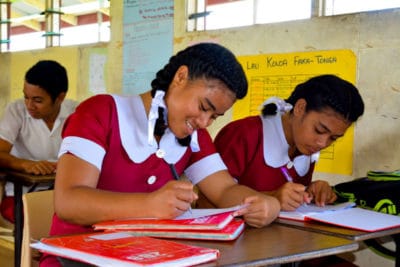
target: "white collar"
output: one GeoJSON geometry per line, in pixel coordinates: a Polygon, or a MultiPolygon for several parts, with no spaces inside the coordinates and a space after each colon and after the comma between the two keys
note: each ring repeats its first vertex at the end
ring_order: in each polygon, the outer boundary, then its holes
{"type": "MultiPolygon", "coordinates": [[[[158,150],[163,151],[163,157],[167,163],[175,163],[183,156],[187,149],[187,147],[182,146],[178,143],[174,134],[167,128],[159,143],[159,148],[156,142],[151,142],[149,145],[148,128],[148,122],[147,117],[143,103],[139,96],[132,96],[128,97],[113,95],[117,110],[119,127],[122,145],[131,160],[136,163],[140,163],[146,160],[150,156],[158,151],[158,150]]],[[[194,151],[199,151],[197,136],[197,130],[192,134],[191,149],[194,151]]]]}
{"type": "Polygon", "coordinates": [[[281,115],[277,115],[269,116],[264,117],[260,116],[262,121],[263,129],[263,140],[264,148],[263,146],[264,157],[265,163],[273,168],[277,168],[286,165],[290,168],[294,166],[297,173],[301,176],[306,175],[310,168],[310,164],[317,161],[319,157],[319,152],[312,154],[311,156],[303,155],[296,156],[292,162],[288,155],[289,146],[286,140],[283,129],[281,115]]]}

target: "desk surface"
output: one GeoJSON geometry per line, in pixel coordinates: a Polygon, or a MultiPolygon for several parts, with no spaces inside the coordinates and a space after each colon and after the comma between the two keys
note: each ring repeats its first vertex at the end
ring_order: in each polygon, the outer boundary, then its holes
{"type": "Polygon", "coordinates": [[[278,224],[295,228],[328,235],[349,239],[355,241],[362,241],[391,235],[400,233],[400,227],[384,230],[373,232],[368,232],[350,229],[351,228],[340,227],[322,223],[316,222],[309,222],[299,221],[284,219],[277,219],[276,222],[278,224]]]}
{"type": "Polygon", "coordinates": [[[0,172],[5,174],[5,179],[14,183],[21,183],[25,185],[29,185],[37,183],[49,183],[54,182],[55,176],[55,174],[45,175],[38,175],[30,174],[19,172],[8,170],[3,170],[0,172]]]}
{"type": "Polygon", "coordinates": [[[216,266],[263,266],[267,265],[294,262],[308,259],[354,251],[358,249],[358,244],[354,241],[337,237],[325,235],[313,232],[301,230],[273,223],[270,226],[259,229],[248,227],[242,235],[237,240],[228,242],[222,241],[189,241],[177,240],[180,242],[200,246],[220,249],[220,256],[218,260],[213,262],[207,263],[199,266],[205,267],[216,266]]]}

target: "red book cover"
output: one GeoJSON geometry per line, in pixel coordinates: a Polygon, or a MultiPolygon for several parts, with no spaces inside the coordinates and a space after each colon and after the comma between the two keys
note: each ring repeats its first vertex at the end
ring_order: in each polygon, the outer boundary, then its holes
{"type": "Polygon", "coordinates": [[[181,229],[179,230],[187,229],[194,230],[192,229],[201,230],[219,230],[224,228],[227,224],[233,220],[233,211],[228,212],[195,218],[183,219],[140,219],[136,219],[118,220],[102,222],[93,225],[95,230],[126,230],[149,229],[167,229],[172,230],[181,229]]]}
{"type": "Polygon", "coordinates": [[[129,231],[132,235],[139,236],[148,236],[164,238],[186,239],[207,240],[214,240],[229,241],[234,240],[239,237],[245,228],[245,224],[244,220],[240,219],[233,219],[227,226],[220,230],[206,230],[184,229],[177,229],[173,230],[165,229],[140,229],[129,231]]]}
{"type": "Polygon", "coordinates": [[[219,254],[219,250],[202,247],[189,245],[171,241],[142,236],[133,236],[126,232],[115,232],[111,233],[96,233],[68,236],[48,238],[44,238],[39,242],[31,244],[31,247],[47,253],[99,266],[150,266],[154,267],[159,266],[190,266],[214,260],[218,258],[219,254]]]}

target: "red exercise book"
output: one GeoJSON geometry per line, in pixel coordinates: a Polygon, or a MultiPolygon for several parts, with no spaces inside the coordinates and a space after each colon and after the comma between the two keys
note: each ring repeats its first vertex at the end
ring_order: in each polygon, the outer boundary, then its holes
{"type": "Polygon", "coordinates": [[[234,240],[239,237],[244,230],[245,224],[244,220],[240,219],[234,219],[226,226],[220,230],[206,230],[184,229],[177,229],[173,230],[163,229],[146,229],[128,230],[132,235],[139,236],[148,236],[164,238],[186,239],[207,240],[214,240],[229,241],[234,240]]]}
{"type": "Polygon", "coordinates": [[[117,232],[113,233],[94,233],[60,237],[46,238],[41,239],[41,241],[31,244],[31,247],[50,254],[67,258],[99,266],[150,266],[154,267],[159,266],[169,266],[173,267],[186,266],[190,266],[214,260],[218,258],[219,254],[219,250],[202,247],[189,245],[171,241],[142,236],[134,236],[125,232],[117,232]]]}
{"type": "MultiPolygon", "coordinates": [[[[185,219],[145,219],[141,218],[135,219],[118,220],[102,222],[94,224],[93,226],[95,230],[127,230],[148,229],[181,230],[186,229],[195,230],[220,230],[224,228],[228,223],[232,221],[234,217],[233,214],[234,211],[229,211],[227,212],[219,213],[205,216],[185,219]]],[[[193,209],[192,212],[197,213],[196,209],[193,209]]],[[[209,209],[212,210],[219,210],[217,209],[209,209]]]]}

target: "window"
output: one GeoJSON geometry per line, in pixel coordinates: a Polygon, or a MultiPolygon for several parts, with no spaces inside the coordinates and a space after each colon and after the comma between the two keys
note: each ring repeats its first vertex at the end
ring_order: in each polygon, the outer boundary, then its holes
{"type": "MultiPolygon", "coordinates": [[[[254,24],[253,19],[254,9],[253,0],[245,0],[241,1],[233,1],[229,3],[222,3],[210,4],[206,6],[206,11],[210,13],[207,15],[204,22],[205,28],[210,30],[214,29],[235,27],[240,26],[245,26],[254,24]]],[[[222,0],[218,2],[223,2],[222,0]]]]}
{"type": "Polygon", "coordinates": [[[325,15],[335,15],[352,13],[368,11],[377,10],[387,9],[392,8],[396,8],[400,7],[400,0],[325,0],[325,15]]]}
{"type": "Polygon", "coordinates": [[[400,7],[400,0],[188,0],[188,31],[192,31],[211,30],[269,23],[311,18],[313,16],[328,16],[383,9],[400,7]]]}
{"type": "Polygon", "coordinates": [[[259,24],[277,22],[293,20],[304,19],[311,17],[311,0],[281,0],[277,1],[257,1],[256,18],[256,23],[259,24]]]}
{"type": "Polygon", "coordinates": [[[48,1],[34,1],[22,0],[20,1],[12,1],[11,6],[8,45],[7,49],[1,49],[1,51],[16,51],[38,49],[44,48],[50,46],[62,46],[83,44],[101,42],[106,42],[110,40],[110,25],[109,12],[110,0],[87,0],[83,1],[69,0],[52,0],[54,9],[48,6],[48,1]],[[59,17],[50,18],[53,13],[59,17]],[[53,22],[54,28],[48,26],[53,22]],[[55,41],[48,42],[51,37],[55,41]]]}

